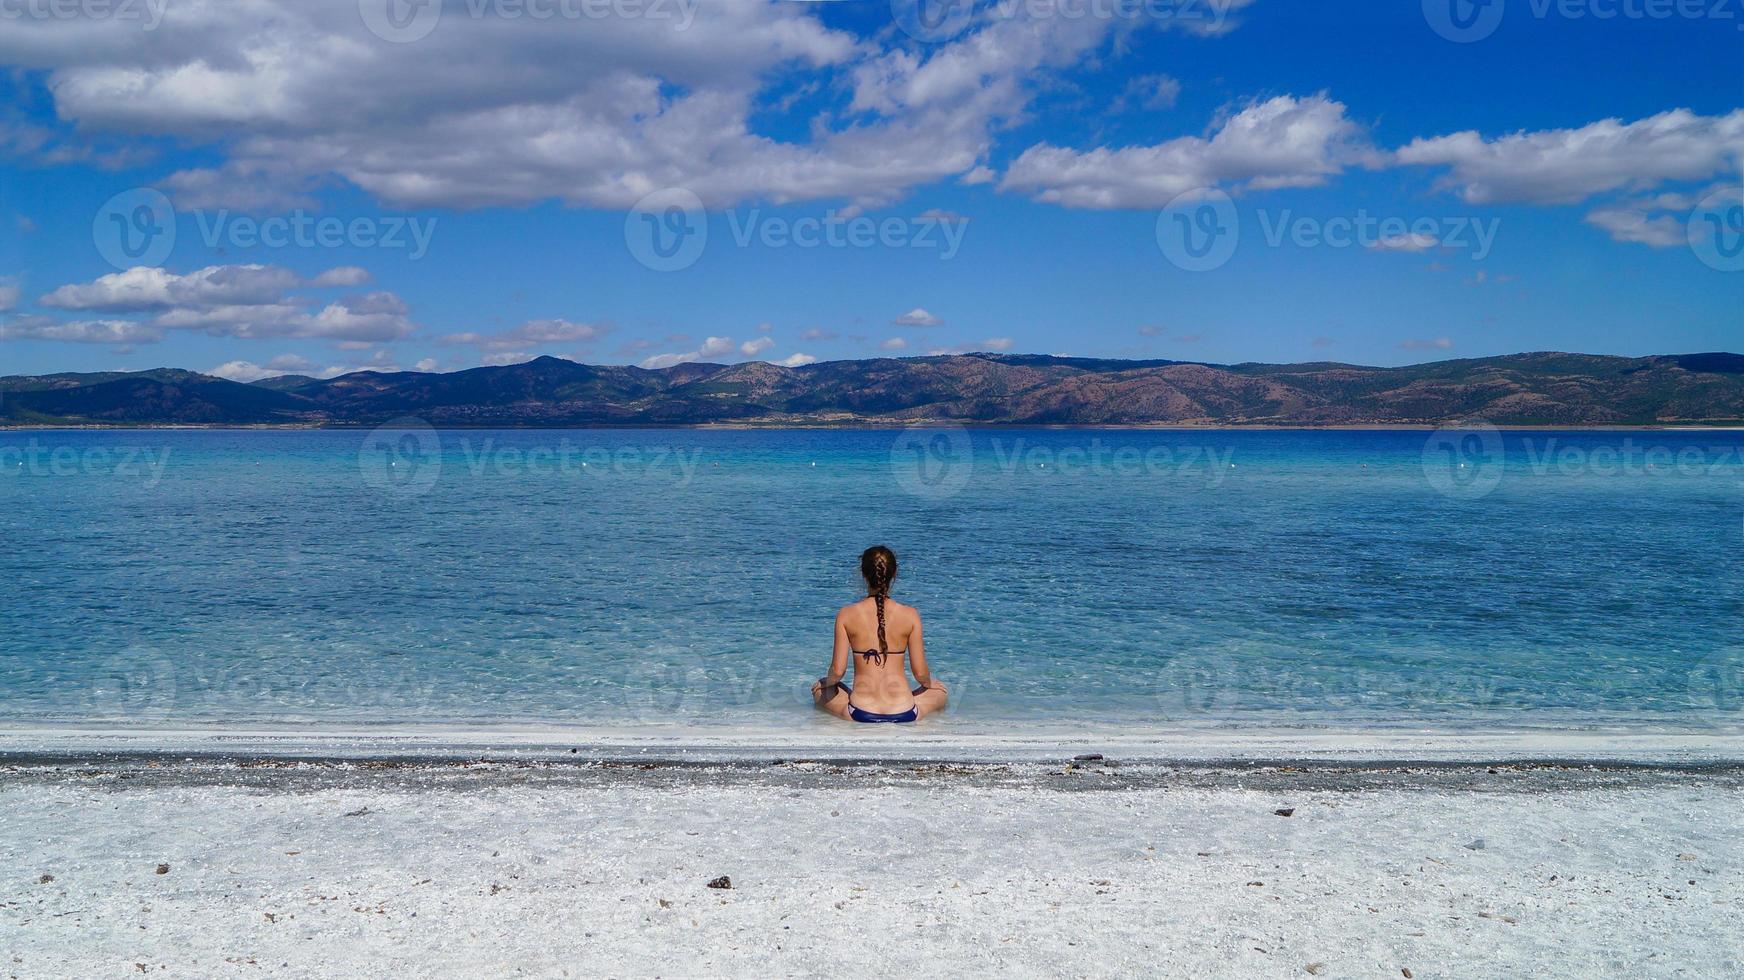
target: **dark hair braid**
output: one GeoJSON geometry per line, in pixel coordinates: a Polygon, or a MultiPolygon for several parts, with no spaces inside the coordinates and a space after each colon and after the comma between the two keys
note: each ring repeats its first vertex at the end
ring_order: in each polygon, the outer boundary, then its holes
{"type": "MultiPolygon", "coordinates": [[[[874,592],[875,603],[877,612],[879,647],[881,653],[887,651],[885,605],[888,587],[888,580],[884,580],[881,588],[874,592]]],[[[883,572],[886,566],[884,558],[881,554],[876,560],[876,567],[879,572],[883,572]]]]}
{"type": "Polygon", "coordinates": [[[876,604],[880,655],[887,651],[885,602],[888,597],[890,585],[896,574],[896,555],[888,548],[881,545],[866,549],[861,558],[861,571],[869,592],[876,604]]]}

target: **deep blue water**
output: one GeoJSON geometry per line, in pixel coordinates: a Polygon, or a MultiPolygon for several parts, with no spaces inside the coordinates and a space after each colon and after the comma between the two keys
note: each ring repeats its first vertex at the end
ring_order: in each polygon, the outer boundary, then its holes
{"type": "Polygon", "coordinates": [[[994,431],[150,431],[0,432],[0,721],[443,723],[817,725],[803,691],[826,667],[833,609],[856,597],[855,558],[868,543],[888,543],[902,558],[896,595],[923,610],[934,668],[956,692],[947,725],[1093,720],[1138,726],[1266,723],[1457,728],[1492,725],[1704,727],[1739,723],[1744,577],[1744,434],[1734,432],[994,431]]]}

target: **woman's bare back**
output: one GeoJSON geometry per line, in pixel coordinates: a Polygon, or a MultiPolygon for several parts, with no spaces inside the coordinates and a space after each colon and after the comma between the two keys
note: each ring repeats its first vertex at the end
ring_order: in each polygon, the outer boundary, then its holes
{"type": "Polygon", "coordinates": [[[847,635],[851,649],[853,703],[865,710],[884,713],[905,711],[914,705],[914,697],[907,678],[906,669],[911,640],[919,623],[918,613],[911,607],[888,599],[884,600],[884,641],[881,647],[878,629],[877,600],[870,597],[841,608],[838,618],[847,635]]]}

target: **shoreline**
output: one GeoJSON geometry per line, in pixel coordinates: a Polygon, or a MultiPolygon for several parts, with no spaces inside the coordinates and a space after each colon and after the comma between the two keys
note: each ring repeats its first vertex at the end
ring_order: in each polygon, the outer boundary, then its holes
{"type": "Polygon", "coordinates": [[[804,757],[848,762],[1039,763],[1092,753],[1157,764],[1230,764],[1317,762],[1371,765],[1524,763],[1671,766],[1744,764],[1744,732],[1722,729],[1700,732],[1601,730],[1406,731],[1255,728],[1227,730],[1032,729],[1016,734],[925,728],[910,732],[862,731],[823,724],[809,729],[600,728],[543,726],[463,727],[160,727],[0,726],[0,758],[125,756],[350,760],[356,761],[429,760],[565,761],[579,757],[594,762],[756,763],[804,757]]]}
{"type": "Polygon", "coordinates": [[[1101,754],[1059,755],[1048,761],[976,761],[807,757],[732,761],[599,759],[583,754],[557,759],[456,758],[436,756],[382,758],[121,752],[59,755],[0,753],[0,791],[61,787],[132,793],[208,788],[255,793],[304,794],[336,791],[441,791],[473,794],[525,788],[551,792],[675,791],[731,788],[767,792],[922,789],[945,792],[1013,790],[1041,793],[1227,791],[1291,793],[1359,794],[1383,791],[1454,794],[1524,794],[1681,789],[1744,794],[1744,762],[1657,763],[1562,760],[1413,761],[1233,760],[1192,762],[1124,759],[1101,754]]]}

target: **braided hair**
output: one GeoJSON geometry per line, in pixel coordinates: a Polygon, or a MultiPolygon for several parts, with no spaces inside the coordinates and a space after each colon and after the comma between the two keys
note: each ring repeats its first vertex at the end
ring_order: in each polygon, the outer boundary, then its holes
{"type": "Polygon", "coordinates": [[[887,652],[885,602],[889,595],[889,588],[897,572],[897,560],[895,555],[887,546],[879,545],[867,549],[862,555],[860,561],[861,574],[866,583],[869,595],[874,599],[877,611],[879,650],[881,655],[887,652]]]}

